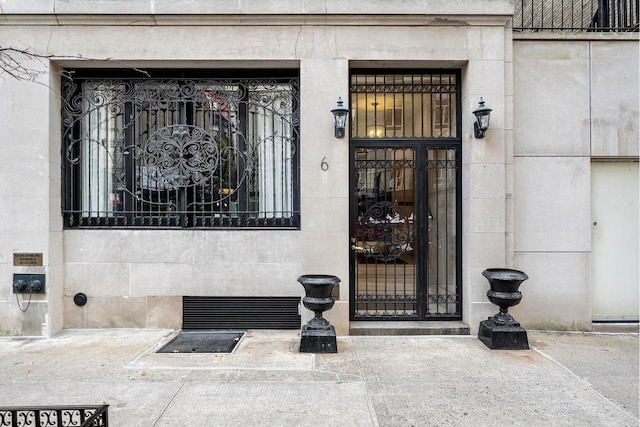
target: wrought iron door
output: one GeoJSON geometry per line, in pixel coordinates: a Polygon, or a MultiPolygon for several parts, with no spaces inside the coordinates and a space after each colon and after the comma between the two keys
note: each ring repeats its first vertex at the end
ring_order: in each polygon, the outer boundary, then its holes
{"type": "Polygon", "coordinates": [[[461,155],[460,142],[457,132],[459,128],[458,75],[442,73],[426,74],[364,74],[352,75],[351,102],[353,114],[351,132],[351,164],[350,185],[351,239],[350,280],[351,318],[355,320],[396,320],[461,319],[461,193],[459,188],[461,155]]]}

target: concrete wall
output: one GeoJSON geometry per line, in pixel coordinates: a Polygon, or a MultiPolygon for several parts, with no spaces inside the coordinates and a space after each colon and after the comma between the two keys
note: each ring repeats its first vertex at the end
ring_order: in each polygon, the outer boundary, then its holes
{"type": "Polygon", "coordinates": [[[513,7],[508,0],[496,0],[482,6],[471,0],[459,2],[415,0],[409,2],[273,1],[267,2],[213,1],[46,1],[2,3],[0,43],[59,57],[43,64],[44,86],[4,78],[0,91],[5,116],[14,126],[2,128],[1,149],[10,152],[1,160],[6,167],[0,174],[12,210],[2,212],[3,242],[18,241],[0,246],[0,317],[8,335],[46,335],[64,327],[180,327],[180,297],[184,295],[302,295],[302,288],[295,280],[300,274],[327,273],[342,277],[340,299],[328,315],[340,334],[348,331],[349,238],[348,199],[348,141],[333,138],[331,111],[338,96],[349,96],[349,67],[462,67],[464,171],[465,248],[464,301],[465,320],[473,324],[493,311],[482,291],[481,269],[508,262],[505,228],[507,153],[511,140],[511,31],[507,23],[513,7]],[[60,224],[60,130],[58,67],[102,67],[299,67],[301,80],[301,229],[297,231],[260,231],[64,230],[60,224]],[[43,252],[50,291],[25,314],[18,312],[10,290],[12,273],[17,272],[9,259],[14,252],[43,252]],[[495,112],[488,138],[478,143],[472,138],[471,111],[483,95],[495,112]],[[33,180],[19,180],[16,165],[38,170],[33,180]],[[86,292],[90,302],[80,309],[71,300],[76,292],[86,292]],[[128,15],[91,15],[127,10],[128,15]],[[330,168],[324,172],[319,164],[324,157],[330,168]],[[29,134],[28,145],[15,143],[29,134]],[[22,212],[28,205],[34,212],[23,216],[22,212]],[[24,319],[32,319],[26,328],[24,319]]]}
{"type": "Polygon", "coordinates": [[[61,302],[62,288],[62,229],[60,215],[51,208],[60,205],[60,170],[59,151],[50,147],[49,139],[59,137],[59,133],[50,120],[50,109],[57,103],[49,97],[50,70],[39,61],[26,59],[21,63],[26,67],[43,72],[34,82],[15,81],[4,75],[0,81],[0,113],[3,118],[0,128],[0,197],[2,201],[0,205],[0,273],[2,278],[0,288],[0,335],[41,335],[62,327],[62,305],[51,306],[47,303],[53,298],[61,302]],[[13,273],[47,273],[47,294],[17,300],[12,291],[13,273]],[[13,253],[39,253],[43,255],[43,265],[31,267],[14,266],[13,253]],[[37,102],[24,102],[27,100],[37,100],[37,102]]]}
{"type": "Polygon", "coordinates": [[[530,278],[522,287],[525,298],[513,313],[523,323],[531,328],[591,329],[591,182],[590,165],[593,158],[637,159],[639,154],[638,132],[639,80],[638,35],[617,35],[608,37],[593,35],[590,40],[573,37],[537,39],[533,36],[523,36],[514,41],[514,169],[515,266],[527,272],[530,278]]]}
{"type": "Polygon", "coordinates": [[[0,44],[56,56],[51,59],[24,63],[42,71],[35,82],[18,81],[5,75],[0,80],[0,111],[4,120],[0,133],[0,327],[0,335],[48,335],[64,327],[181,327],[181,295],[303,295],[296,278],[301,274],[326,273],[341,277],[340,300],[327,315],[340,333],[348,333],[349,282],[348,141],[334,139],[331,111],[338,96],[348,97],[350,67],[455,68],[462,69],[463,219],[463,318],[475,333],[479,322],[497,310],[484,296],[489,286],[480,273],[487,267],[516,266],[532,276],[522,287],[526,299],[513,313],[526,327],[588,328],[590,323],[589,270],[590,233],[589,200],[589,168],[591,156],[638,156],[638,41],[633,35],[620,43],[618,35],[596,36],[591,40],[573,39],[549,40],[514,38],[508,21],[514,5],[508,0],[477,1],[415,0],[401,2],[318,0],[246,2],[238,0],[197,1],[153,0],[38,0],[0,3],[0,44]],[[301,230],[63,230],[60,218],[60,69],[70,67],[167,67],[188,68],[297,67],[301,73],[301,230]],[[12,273],[46,272],[48,294],[34,297],[29,309],[22,314],[11,291],[12,273]],[[473,139],[472,113],[481,95],[493,110],[490,128],[485,139],[473,139]],[[44,253],[43,267],[16,267],[11,263],[14,252],[44,253]],[[86,292],[90,302],[81,308],[72,303],[76,292],[86,292]],[[330,166],[325,172],[320,166],[323,158],[330,166]]]}

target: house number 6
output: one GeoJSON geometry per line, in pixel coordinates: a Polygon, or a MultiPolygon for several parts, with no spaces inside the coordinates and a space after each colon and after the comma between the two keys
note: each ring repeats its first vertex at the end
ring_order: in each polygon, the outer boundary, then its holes
{"type": "Polygon", "coordinates": [[[326,157],[323,157],[322,161],[321,162],[321,168],[323,171],[327,171],[329,169],[329,165],[326,161],[326,157]]]}

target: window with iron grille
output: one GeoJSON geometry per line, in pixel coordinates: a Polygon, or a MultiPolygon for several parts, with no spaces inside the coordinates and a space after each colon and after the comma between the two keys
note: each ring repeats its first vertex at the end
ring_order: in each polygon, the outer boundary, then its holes
{"type": "Polygon", "coordinates": [[[456,123],[457,117],[457,75],[453,73],[400,73],[380,74],[372,73],[353,74],[351,83],[352,139],[375,139],[379,140],[409,138],[458,138],[456,123]]]}
{"type": "Polygon", "coordinates": [[[243,72],[218,76],[182,72],[180,77],[134,78],[92,75],[76,70],[65,74],[73,77],[63,79],[63,214],[65,227],[151,227],[180,228],[299,227],[298,138],[299,108],[297,71],[253,73],[250,77],[236,77],[243,72]]]}

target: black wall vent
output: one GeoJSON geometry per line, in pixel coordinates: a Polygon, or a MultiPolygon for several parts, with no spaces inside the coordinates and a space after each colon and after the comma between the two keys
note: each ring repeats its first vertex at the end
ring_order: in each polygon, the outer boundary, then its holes
{"type": "Polygon", "coordinates": [[[300,297],[222,297],[200,296],[183,296],[183,329],[299,329],[301,325],[301,318],[299,310],[300,297]]]}

